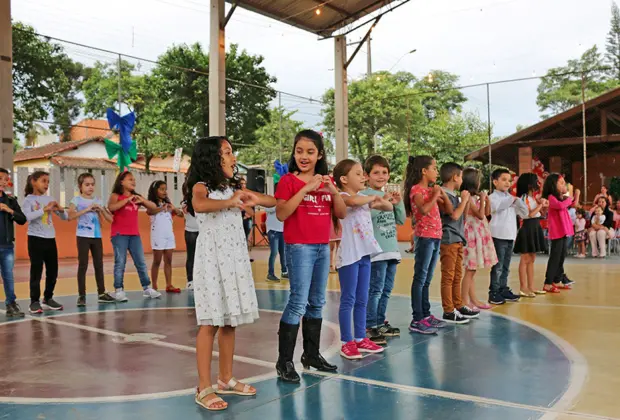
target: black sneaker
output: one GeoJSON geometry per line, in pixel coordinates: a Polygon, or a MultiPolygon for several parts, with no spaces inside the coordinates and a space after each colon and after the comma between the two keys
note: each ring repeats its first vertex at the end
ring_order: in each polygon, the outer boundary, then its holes
{"type": "Polygon", "coordinates": [[[502,297],[503,297],[505,301],[510,302],[517,302],[520,300],[520,296],[519,295],[515,295],[511,290],[509,290],[502,293],[502,297]]]}
{"type": "Polygon", "coordinates": [[[393,327],[386,321],[383,325],[378,328],[379,332],[386,337],[393,337],[400,336],[400,329],[395,327],[393,327]]]}
{"type": "Polygon", "coordinates": [[[470,322],[469,319],[466,318],[456,309],[449,313],[444,313],[442,318],[445,322],[453,324],[466,324],[470,322]]]}
{"type": "Polygon", "coordinates": [[[384,345],[388,344],[384,336],[379,332],[377,328],[368,328],[370,329],[366,329],[366,334],[367,338],[371,340],[374,343],[378,345],[384,345]]]}
{"type": "Polygon", "coordinates": [[[99,295],[98,298],[98,302],[101,303],[116,303],[116,299],[111,295],[107,292],[103,292],[105,293],[99,295]]]}
{"type": "Polygon", "coordinates": [[[289,277],[288,272],[283,272],[282,271],[281,276],[283,279],[288,279],[289,277]]]}
{"type": "Polygon", "coordinates": [[[40,302],[36,301],[37,302],[32,302],[29,307],[29,312],[32,314],[39,314],[43,312],[42,306],[41,306],[40,302]]]}
{"type": "Polygon", "coordinates": [[[491,304],[496,305],[500,305],[505,304],[506,301],[505,300],[499,293],[494,293],[489,296],[489,298],[488,302],[491,304]]]}
{"type": "Polygon", "coordinates": [[[270,274],[268,274],[266,278],[266,281],[271,282],[279,282],[280,280],[279,278],[274,275],[270,274]]]}
{"type": "Polygon", "coordinates": [[[6,317],[10,318],[13,317],[24,317],[25,315],[24,313],[16,302],[13,302],[6,307],[6,317]]]}
{"type": "Polygon", "coordinates": [[[48,300],[44,300],[41,304],[42,309],[56,311],[63,310],[63,306],[52,298],[48,300]]]}
{"type": "Polygon", "coordinates": [[[77,300],[77,305],[78,307],[82,307],[86,306],[86,297],[84,296],[79,296],[77,300]]]}
{"type": "Polygon", "coordinates": [[[458,309],[458,311],[461,315],[467,319],[474,319],[479,318],[480,311],[475,311],[466,306],[462,306],[464,307],[458,309]]]}

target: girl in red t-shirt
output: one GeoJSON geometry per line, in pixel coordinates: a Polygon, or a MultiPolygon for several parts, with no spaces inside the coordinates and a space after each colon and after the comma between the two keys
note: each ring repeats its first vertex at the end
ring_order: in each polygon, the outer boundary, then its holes
{"type": "Polygon", "coordinates": [[[116,179],[108,203],[108,208],[113,215],[113,220],[111,226],[111,237],[114,253],[114,277],[115,299],[120,302],[126,302],[127,298],[124,289],[124,275],[128,250],[131,256],[139,276],[140,282],[144,290],[143,296],[149,298],[157,298],[161,296],[159,292],[153,289],[149,278],[139,231],[138,220],[138,213],[139,205],[151,210],[156,210],[158,206],[135,192],[136,181],[134,177],[128,170],[119,174],[116,179]]]}
{"type": "Polygon", "coordinates": [[[438,173],[436,161],[430,156],[409,157],[403,197],[410,197],[405,202],[406,214],[415,219],[415,233],[416,237],[414,275],[411,291],[411,300],[413,319],[409,327],[410,331],[426,334],[435,334],[438,328],[445,327],[446,323],[434,317],[430,312],[429,287],[437,261],[439,257],[440,243],[443,235],[438,203],[449,200],[442,188],[437,185],[431,186],[437,181],[438,173]]]}
{"type": "Polygon", "coordinates": [[[311,130],[303,130],[296,135],[289,164],[289,173],[281,178],[275,195],[277,200],[276,215],[278,219],[284,222],[284,237],[286,248],[287,267],[289,271],[290,295],[279,325],[279,355],[276,367],[279,377],[288,382],[299,382],[300,378],[294,368],[293,355],[300,322],[303,316],[304,351],[301,362],[307,368],[311,366],[322,371],[335,371],[337,367],[328,363],[319,353],[320,333],[322,322],[322,308],[325,303],[325,293],[330,266],[329,240],[332,211],[337,218],[342,219],[346,216],[346,206],[329,176],[323,140],[320,134],[311,130]]]}

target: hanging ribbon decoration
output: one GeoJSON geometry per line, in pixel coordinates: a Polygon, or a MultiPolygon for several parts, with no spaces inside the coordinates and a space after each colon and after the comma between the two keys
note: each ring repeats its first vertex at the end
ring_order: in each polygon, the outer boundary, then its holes
{"type": "Polygon", "coordinates": [[[118,129],[120,141],[117,143],[105,138],[105,147],[109,158],[111,159],[117,156],[117,163],[121,171],[129,168],[129,165],[137,160],[137,147],[136,142],[132,140],[131,133],[135,124],[135,115],[133,112],[121,117],[111,108],[107,108],[107,117],[110,129],[118,129]]]}
{"type": "Polygon", "coordinates": [[[273,177],[274,185],[278,183],[280,181],[281,177],[288,173],[288,164],[284,163],[283,165],[278,159],[274,163],[274,168],[276,172],[273,175],[273,177]]]}

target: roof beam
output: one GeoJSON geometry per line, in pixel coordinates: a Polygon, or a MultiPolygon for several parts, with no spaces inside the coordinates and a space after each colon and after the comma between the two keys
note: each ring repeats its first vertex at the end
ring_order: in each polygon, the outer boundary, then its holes
{"type": "Polygon", "coordinates": [[[348,67],[359,51],[364,43],[365,43],[370,36],[373,29],[380,20],[382,16],[378,16],[363,38],[359,43],[357,47],[351,56],[344,65],[345,69],[349,68],[348,67]]]}
{"type": "MultiPolygon", "coordinates": [[[[527,145],[533,147],[562,146],[581,144],[583,143],[583,137],[572,137],[570,138],[562,138],[526,141],[513,143],[517,145],[527,145]]],[[[587,136],[587,144],[596,144],[603,143],[620,142],[620,134],[611,134],[613,135],[601,136],[587,136]]]]}
{"type": "Polygon", "coordinates": [[[232,7],[231,8],[227,14],[225,18],[223,24],[224,29],[231,18],[238,5],[238,1],[237,3],[236,1],[232,3],[232,7]]]}

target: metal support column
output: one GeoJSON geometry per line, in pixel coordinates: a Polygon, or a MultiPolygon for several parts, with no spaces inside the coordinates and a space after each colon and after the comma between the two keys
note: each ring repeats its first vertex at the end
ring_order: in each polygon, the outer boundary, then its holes
{"type": "Polygon", "coordinates": [[[13,168],[13,97],[12,74],[12,35],[11,12],[11,2],[7,0],[5,1],[0,1],[0,142],[0,165],[8,170],[12,172],[13,168]]]}
{"type": "Polygon", "coordinates": [[[346,36],[337,36],[335,39],[335,110],[336,162],[348,158],[348,98],[347,75],[347,71],[346,67],[347,63],[346,40],[346,36]]]}
{"type": "Polygon", "coordinates": [[[214,136],[222,136],[226,134],[225,123],[225,20],[225,11],[224,0],[211,0],[210,19],[210,38],[209,61],[209,135],[214,136]]]}

